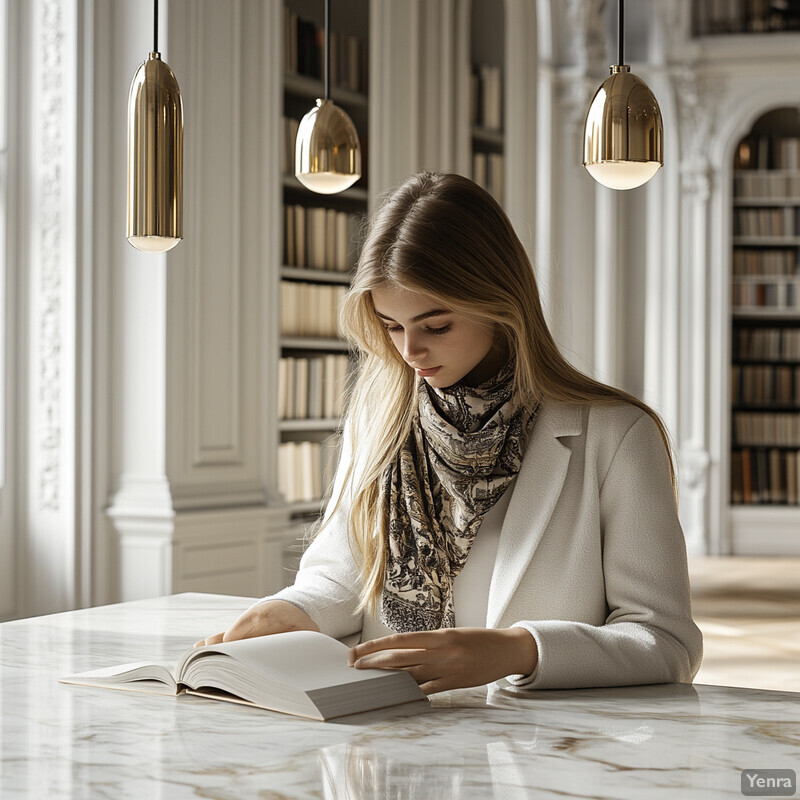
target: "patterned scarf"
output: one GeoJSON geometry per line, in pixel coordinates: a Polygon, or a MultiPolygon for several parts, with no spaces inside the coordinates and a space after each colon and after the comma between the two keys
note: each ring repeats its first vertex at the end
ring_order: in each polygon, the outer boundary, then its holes
{"type": "Polygon", "coordinates": [[[380,616],[383,623],[395,631],[403,632],[454,627],[453,580],[463,568],[482,519],[506,490],[519,470],[539,406],[511,413],[514,361],[513,357],[495,377],[475,388],[459,383],[444,389],[433,388],[421,379],[418,388],[419,418],[393,464],[387,469],[380,499],[388,519],[388,553],[380,616]]]}

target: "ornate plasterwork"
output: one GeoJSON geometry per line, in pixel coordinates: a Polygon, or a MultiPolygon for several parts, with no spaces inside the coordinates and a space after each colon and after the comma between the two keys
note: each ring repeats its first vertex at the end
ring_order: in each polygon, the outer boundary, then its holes
{"type": "Polygon", "coordinates": [[[706,76],[691,63],[674,69],[672,76],[675,89],[682,163],[690,165],[704,165],[709,163],[710,157],[709,149],[720,109],[720,104],[725,93],[725,81],[720,77],[706,76]]]}
{"type": "Polygon", "coordinates": [[[59,510],[61,431],[61,292],[62,279],[61,260],[62,218],[61,214],[62,174],[62,138],[64,127],[63,53],[64,35],[61,0],[45,0],[38,4],[41,60],[39,75],[39,137],[36,181],[39,207],[37,232],[40,266],[37,290],[38,367],[37,394],[34,400],[37,410],[38,450],[38,504],[41,510],[59,510]]]}
{"type": "Polygon", "coordinates": [[[564,123],[572,136],[582,131],[588,110],[594,93],[598,87],[581,75],[561,73],[558,77],[556,85],[556,97],[560,108],[564,116],[564,123]]]}
{"type": "Polygon", "coordinates": [[[711,181],[710,170],[706,162],[692,162],[681,171],[681,189],[683,195],[696,201],[701,203],[705,203],[709,200],[711,192],[711,181]]]}
{"type": "Polygon", "coordinates": [[[571,62],[583,67],[588,71],[594,71],[603,66],[608,59],[608,41],[606,23],[606,14],[607,0],[567,0],[563,4],[565,23],[569,52],[565,55],[570,58],[571,62]]]}
{"type": "Polygon", "coordinates": [[[686,441],[680,449],[679,456],[679,466],[682,489],[704,494],[707,486],[707,477],[710,464],[710,456],[708,452],[700,443],[693,441],[686,441]]]}

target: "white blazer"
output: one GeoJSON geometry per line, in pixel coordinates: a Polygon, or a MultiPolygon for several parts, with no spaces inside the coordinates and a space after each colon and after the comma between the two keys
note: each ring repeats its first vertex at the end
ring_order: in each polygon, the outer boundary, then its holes
{"type": "MultiPolygon", "coordinates": [[[[536,638],[540,661],[533,676],[511,676],[510,683],[530,689],[569,688],[692,681],[702,658],[702,635],[692,620],[685,544],[675,505],[666,452],[652,417],[630,404],[582,406],[545,401],[540,409],[503,524],[489,592],[486,628],[524,627],[536,638]]],[[[294,585],[266,599],[283,599],[303,609],[326,634],[351,641],[372,639],[390,633],[373,615],[356,613],[360,575],[350,550],[345,522],[347,505],[344,500],[328,525],[306,550],[294,585]]],[[[334,487],[334,498],[341,493],[341,469],[334,487]]]]}

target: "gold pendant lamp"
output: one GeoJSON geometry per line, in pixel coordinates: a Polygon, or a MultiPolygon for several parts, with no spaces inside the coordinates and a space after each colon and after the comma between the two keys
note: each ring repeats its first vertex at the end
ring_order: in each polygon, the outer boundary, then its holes
{"type": "Polygon", "coordinates": [[[361,156],[359,140],[354,124],[348,114],[330,100],[330,0],[325,0],[324,12],[325,44],[324,71],[324,99],[316,99],[316,105],[303,118],[299,124],[295,149],[296,176],[301,183],[312,191],[322,194],[333,194],[347,189],[361,177],[361,156]]]}
{"type": "Polygon", "coordinates": [[[166,63],[162,61],[158,48],[158,0],[154,0],[154,50],[140,66],[134,76],[130,89],[128,109],[127,237],[132,246],[144,252],[161,253],[172,249],[183,237],[183,114],[181,94],[175,75],[166,63]]]}
{"type": "Polygon", "coordinates": [[[663,164],[663,130],[661,114],[657,101],[645,82],[631,73],[623,58],[624,0],[618,0],[618,64],[610,67],[610,75],[597,90],[587,114],[584,131],[584,149],[583,164],[594,179],[606,187],[619,190],[635,188],[649,181],[663,164]]]}

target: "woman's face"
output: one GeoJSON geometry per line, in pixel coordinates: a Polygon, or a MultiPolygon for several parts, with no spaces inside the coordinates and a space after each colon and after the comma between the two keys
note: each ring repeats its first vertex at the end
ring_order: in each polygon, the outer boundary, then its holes
{"type": "Polygon", "coordinates": [[[495,342],[495,326],[451,310],[429,295],[392,286],[387,286],[371,291],[375,311],[387,330],[393,343],[405,362],[434,388],[448,387],[461,380],[468,385],[477,386],[495,375],[509,358],[506,349],[495,342]]]}

